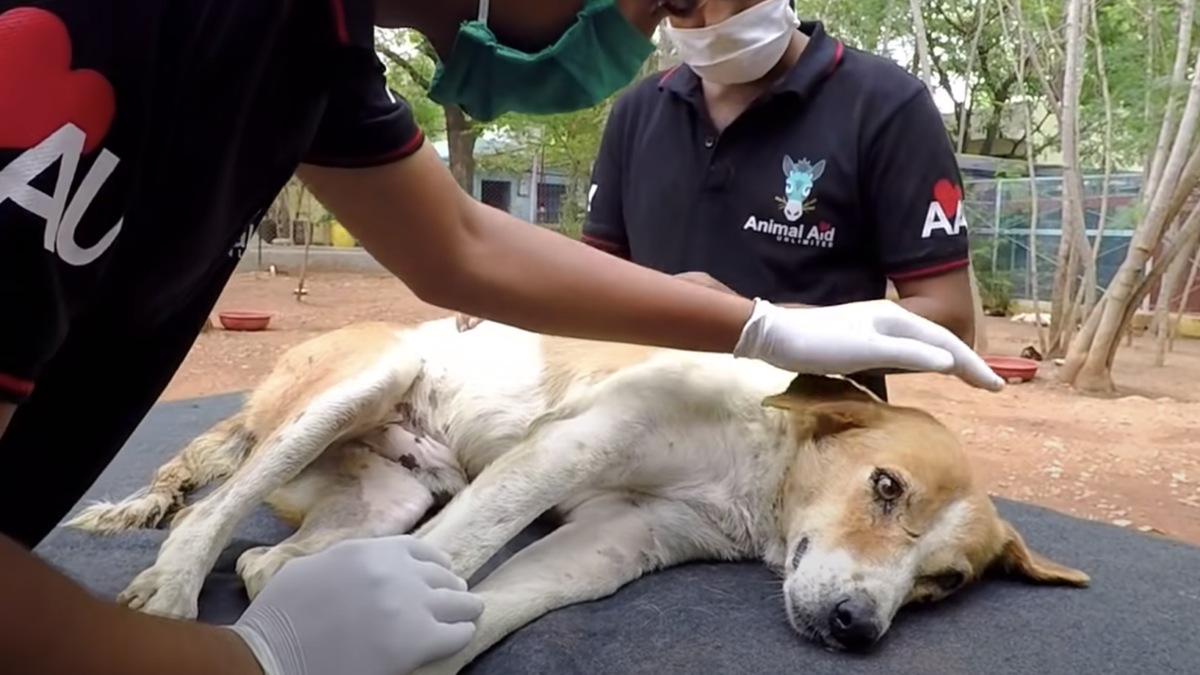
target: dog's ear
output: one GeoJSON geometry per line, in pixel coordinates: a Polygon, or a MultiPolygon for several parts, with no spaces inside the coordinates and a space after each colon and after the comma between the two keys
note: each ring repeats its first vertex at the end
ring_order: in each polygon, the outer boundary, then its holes
{"type": "Polygon", "coordinates": [[[868,402],[879,401],[871,393],[850,380],[838,377],[806,374],[798,374],[789,384],[784,392],[771,396],[764,400],[764,405],[786,409],[794,409],[816,403],[851,400],[868,402]]]}
{"type": "Polygon", "coordinates": [[[1039,584],[1085,587],[1090,584],[1090,577],[1084,572],[1047,559],[1028,547],[1021,536],[1011,524],[1001,519],[1001,534],[1003,542],[999,555],[994,564],[1000,570],[1016,577],[1039,584]]]}
{"type": "Polygon", "coordinates": [[[794,427],[801,431],[802,435],[814,441],[846,432],[852,429],[868,428],[874,424],[880,413],[877,403],[867,400],[816,401],[785,393],[772,396],[764,400],[764,405],[788,411],[792,417],[794,427]]]}
{"type": "Polygon", "coordinates": [[[805,427],[805,433],[815,440],[842,433],[851,429],[867,427],[877,419],[879,400],[866,390],[849,380],[837,377],[803,374],[799,374],[790,383],[785,392],[767,397],[762,403],[766,406],[789,411],[798,425],[805,427]]]}

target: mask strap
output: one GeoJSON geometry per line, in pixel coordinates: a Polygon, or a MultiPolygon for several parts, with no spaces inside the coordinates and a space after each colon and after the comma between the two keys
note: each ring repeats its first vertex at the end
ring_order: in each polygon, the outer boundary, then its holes
{"type": "Polygon", "coordinates": [[[490,0],[480,0],[478,7],[478,21],[486,26],[488,17],[490,2],[490,0]]]}

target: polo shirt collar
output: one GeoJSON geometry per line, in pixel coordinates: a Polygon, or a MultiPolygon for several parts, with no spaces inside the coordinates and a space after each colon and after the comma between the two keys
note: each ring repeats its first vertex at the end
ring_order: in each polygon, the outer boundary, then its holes
{"type": "MultiPolygon", "coordinates": [[[[841,42],[827,35],[820,21],[801,22],[799,30],[809,37],[809,43],[791,70],[771,88],[771,92],[791,92],[802,98],[806,97],[837,68],[842,59],[844,48],[841,42]]],[[[685,63],[666,71],[659,79],[659,89],[669,91],[693,102],[703,98],[701,80],[685,63]]]]}

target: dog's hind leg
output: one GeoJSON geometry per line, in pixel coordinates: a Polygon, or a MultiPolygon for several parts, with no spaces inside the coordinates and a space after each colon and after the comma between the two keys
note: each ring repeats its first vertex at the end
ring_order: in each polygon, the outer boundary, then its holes
{"type": "Polygon", "coordinates": [[[422,455],[420,448],[404,456],[403,464],[375,453],[369,444],[355,440],[332,449],[306,469],[298,478],[271,497],[268,503],[283,511],[303,512],[303,521],[296,532],[278,545],[253,548],[246,551],[238,559],[237,570],[252,600],[284,564],[292,559],[316,553],[344,540],[408,533],[435,502],[446,497],[437,493],[456,493],[465,483],[465,478],[433,466],[436,460],[422,455]]]}
{"type": "Polygon", "coordinates": [[[197,601],[203,582],[223,548],[227,545],[237,524],[259,503],[292,479],[334,442],[376,428],[393,414],[394,403],[405,394],[420,370],[420,361],[403,353],[386,353],[373,366],[318,393],[302,406],[298,415],[269,434],[241,468],[217,490],[181,513],[162,547],[154,566],[138,574],[118,599],[122,604],[150,613],[181,618],[194,618],[197,614],[197,601]]]}
{"type": "Polygon", "coordinates": [[[63,525],[102,534],[111,534],[141,528],[159,528],[183,506],[187,495],[215,481],[226,478],[240,466],[255,440],[245,425],[244,415],[240,412],[217,424],[193,440],[174,457],[156,470],[149,485],[137,493],[115,503],[104,501],[89,506],[63,525]]]}
{"type": "Polygon", "coordinates": [[[639,502],[616,494],[590,501],[574,512],[563,526],[508,559],[473,589],[485,603],[472,643],[457,654],[417,670],[413,675],[454,675],[482,653],[523,626],[556,609],[609,596],[644,574],[701,557],[705,549],[681,534],[689,532],[705,532],[713,529],[682,504],[651,499],[639,502]]]}
{"type": "Polygon", "coordinates": [[[616,467],[632,469],[636,459],[634,449],[644,441],[646,421],[636,408],[638,401],[624,402],[618,395],[598,399],[581,413],[569,418],[546,423],[510,451],[491,464],[437,516],[419,530],[418,534],[448,554],[455,564],[454,572],[468,579],[511,539],[543,513],[599,482],[616,467]]]}

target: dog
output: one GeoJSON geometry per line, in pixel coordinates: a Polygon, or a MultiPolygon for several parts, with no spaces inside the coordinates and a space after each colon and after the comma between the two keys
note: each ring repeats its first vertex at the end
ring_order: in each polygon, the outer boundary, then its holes
{"type": "Polygon", "coordinates": [[[352,538],[415,532],[448,554],[455,572],[469,579],[512,538],[548,510],[563,518],[561,527],[508,560],[474,587],[486,604],[474,640],[464,651],[419,671],[425,675],[455,673],[502,638],[553,609],[605,597],[647,573],[689,561],[760,559],[782,576],[786,617],[797,632],[829,648],[859,651],[875,646],[907,603],[941,600],[994,569],[1045,584],[1086,586],[1087,574],[1037,555],[999,514],[971,469],[954,433],[921,409],[887,404],[845,378],[792,374],[758,361],[733,357],[545,336],[489,321],[462,333],[452,317],[403,328],[381,323],[356,324],[290,348],[234,416],[214,426],[158,469],[147,489],[118,503],[91,504],[67,524],[101,534],[158,526],[175,515],[153,566],[138,574],[118,599],[130,608],[178,618],[195,618],[200,587],[239,521],[262,501],[299,529],[281,544],[245,551],[236,564],[251,599],[286,562],[352,538]],[[223,485],[185,508],[186,494],[224,477],[223,485]],[[446,506],[417,528],[425,514],[444,502],[446,506]]]}

